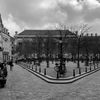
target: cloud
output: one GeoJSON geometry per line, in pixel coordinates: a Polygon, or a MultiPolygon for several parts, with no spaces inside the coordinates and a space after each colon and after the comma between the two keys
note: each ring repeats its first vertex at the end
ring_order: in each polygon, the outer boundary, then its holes
{"type": "Polygon", "coordinates": [[[99,7],[100,9],[100,2],[97,0],[84,0],[85,4],[90,8],[88,9],[95,9],[99,7]]]}
{"type": "Polygon", "coordinates": [[[55,24],[58,23],[64,23],[66,24],[75,23],[73,24],[82,22],[85,23],[89,23],[93,22],[98,19],[100,19],[100,13],[99,15],[100,8],[100,4],[98,0],[18,0],[0,0],[0,7],[3,18],[4,16],[5,26],[7,26],[10,30],[12,29],[14,31],[18,30],[18,31],[25,28],[35,29],[36,28],[40,29],[50,27],[55,24]],[[11,25],[13,27],[10,27],[11,25]],[[9,25],[10,22],[10,26],[9,25]]]}
{"type": "Polygon", "coordinates": [[[41,8],[48,9],[53,9],[57,7],[57,0],[41,0],[43,1],[39,3],[39,7],[41,8]]]}
{"type": "Polygon", "coordinates": [[[6,18],[3,22],[6,28],[10,30],[7,31],[9,31],[11,36],[13,36],[15,33],[15,31],[20,31],[21,30],[19,26],[18,26],[14,20],[13,16],[11,15],[10,14],[7,20],[6,18]]]}

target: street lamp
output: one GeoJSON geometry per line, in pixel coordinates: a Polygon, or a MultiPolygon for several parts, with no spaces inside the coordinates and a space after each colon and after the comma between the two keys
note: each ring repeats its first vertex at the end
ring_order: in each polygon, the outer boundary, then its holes
{"type": "MultiPolygon", "coordinates": [[[[65,59],[63,56],[63,42],[65,42],[66,37],[69,38],[76,38],[76,35],[74,34],[70,34],[71,32],[67,30],[66,34],[62,35],[64,34],[61,34],[60,35],[59,39],[55,39],[58,44],[59,42],[59,54],[58,59],[60,60],[60,64],[56,66],[55,67],[56,72],[57,70],[57,78],[59,78],[59,75],[63,75],[64,76],[66,72],[65,59]]],[[[60,32],[61,33],[61,29],[60,32]]],[[[79,43],[79,42],[78,41],[78,43],[79,43]]],[[[78,47],[79,47],[79,46],[78,45],[78,47]]],[[[79,52],[79,49],[78,50],[79,52]]],[[[79,53],[78,52],[78,54],[79,54],[79,53]]]]}
{"type": "Polygon", "coordinates": [[[82,34],[81,33],[81,29],[78,33],[78,31],[76,31],[77,43],[77,68],[80,68],[80,38],[84,35],[82,34]],[[82,35],[77,35],[80,34],[82,35]]]}
{"type": "Polygon", "coordinates": [[[56,64],[55,69],[56,72],[57,70],[57,78],[59,78],[59,75],[65,75],[66,72],[65,61],[63,57],[63,41],[62,37],[63,39],[62,35],[60,38],[59,36],[59,40],[54,39],[59,43],[59,51],[58,56],[59,54],[58,59],[60,60],[60,64],[58,64],[60,65],[56,64]]]}
{"type": "Polygon", "coordinates": [[[46,56],[47,68],[49,68],[49,37],[47,37],[47,41],[45,42],[47,42],[46,49],[46,56]]]}
{"type": "Polygon", "coordinates": [[[77,60],[78,60],[77,64],[77,68],[80,68],[80,38],[81,36],[76,37],[78,38],[77,43],[78,41],[78,50],[77,48],[78,52],[78,56],[77,54],[78,57],[77,60]]]}
{"type": "Polygon", "coordinates": [[[59,39],[59,43],[60,47],[59,45],[60,49],[59,47],[60,52],[59,56],[60,62],[59,69],[59,73],[63,75],[66,73],[65,60],[63,57],[63,42],[62,35],[59,39]]]}
{"type": "Polygon", "coordinates": [[[60,63],[60,67],[59,65],[60,69],[59,67],[61,73],[62,69],[63,59],[63,50],[62,49],[63,45],[62,41],[62,37],[61,36],[59,40],[61,40],[59,42],[60,46],[59,50],[60,48],[60,55],[59,53],[60,63]]]}

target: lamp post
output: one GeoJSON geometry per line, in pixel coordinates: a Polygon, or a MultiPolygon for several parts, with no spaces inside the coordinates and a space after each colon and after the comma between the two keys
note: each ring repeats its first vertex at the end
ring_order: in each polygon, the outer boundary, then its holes
{"type": "Polygon", "coordinates": [[[63,57],[63,39],[62,35],[59,39],[59,43],[60,47],[59,45],[60,49],[59,47],[60,52],[58,53],[60,53],[59,56],[60,61],[59,70],[60,75],[63,75],[64,76],[66,72],[65,59],[63,57]]]}
{"type": "Polygon", "coordinates": [[[80,68],[80,37],[82,36],[78,36],[78,42],[77,40],[78,44],[78,48],[77,46],[78,53],[77,51],[78,54],[77,57],[78,55],[77,60],[78,60],[77,64],[77,68],[80,68]]]}
{"type": "Polygon", "coordinates": [[[77,43],[77,68],[80,68],[80,38],[83,36],[82,33],[80,33],[81,31],[82,30],[78,31],[80,32],[76,31],[77,43]],[[77,35],[80,34],[81,34],[82,35],[77,35]]]}
{"type": "MultiPolygon", "coordinates": [[[[60,64],[59,65],[55,66],[55,69],[57,71],[57,78],[59,78],[59,75],[63,75],[64,76],[67,70],[66,70],[66,66],[65,66],[65,58],[63,57],[63,42],[65,42],[66,38],[76,38],[76,34],[70,34],[70,31],[66,32],[66,34],[61,34],[61,30],[60,30],[60,36],[58,40],[57,38],[54,39],[59,44],[59,55],[58,58],[60,60],[60,64]]],[[[78,54],[80,53],[78,52],[78,54]]],[[[78,49],[79,52],[79,49],[78,49]]],[[[79,44],[79,45],[81,45],[79,44]]],[[[79,46],[78,47],[79,48],[79,46]]],[[[79,43],[79,42],[78,42],[79,43]]]]}
{"type": "Polygon", "coordinates": [[[62,71],[63,58],[63,53],[62,49],[63,45],[62,41],[62,37],[60,37],[60,42],[59,40],[60,48],[60,55],[59,53],[60,59],[60,69],[59,67],[60,70],[58,71],[62,71]]]}
{"type": "Polygon", "coordinates": [[[47,68],[49,68],[49,37],[47,37],[47,41],[45,42],[47,42],[46,51],[46,56],[47,68]]]}
{"type": "Polygon", "coordinates": [[[65,65],[64,59],[63,56],[63,41],[62,37],[63,39],[62,35],[60,38],[59,36],[59,40],[54,39],[57,41],[58,41],[59,45],[59,54],[58,59],[60,60],[60,64],[56,64],[55,69],[54,67],[55,71],[57,71],[57,78],[61,77],[59,76],[61,75],[65,75],[66,70],[65,65]]]}

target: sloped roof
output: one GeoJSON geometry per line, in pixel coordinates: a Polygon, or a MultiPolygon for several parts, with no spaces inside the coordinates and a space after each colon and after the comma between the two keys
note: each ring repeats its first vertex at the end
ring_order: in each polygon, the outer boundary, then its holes
{"type": "Polygon", "coordinates": [[[50,35],[48,36],[54,35],[52,36],[57,35],[63,34],[62,35],[66,33],[68,34],[66,35],[76,35],[71,32],[72,31],[66,30],[25,30],[17,35],[21,36],[28,35],[26,36],[33,35],[38,35],[36,36],[41,35],[39,36],[43,35],[41,36],[46,35],[50,35]]]}

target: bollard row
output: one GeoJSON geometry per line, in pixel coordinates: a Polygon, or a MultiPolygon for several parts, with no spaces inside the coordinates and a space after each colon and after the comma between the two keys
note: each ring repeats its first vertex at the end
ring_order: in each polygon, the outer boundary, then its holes
{"type": "MultiPolygon", "coordinates": [[[[84,71],[85,73],[90,72],[93,70],[97,69],[99,67],[99,63],[92,63],[94,64],[89,64],[89,67],[85,67],[84,71]]],[[[29,63],[27,64],[23,63],[23,65],[32,70],[34,70],[34,68],[35,68],[36,73],[38,71],[40,74],[42,71],[42,70],[40,66],[38,67],[36,64],[35,67],[34,66],[34,65],[29,63]]],[[[74,68],[73,71],[73,77],[76,77],[76,73],[77,74],[81,75],[82,73],[82,69],[80,68],[78,68],[78,73],[74,68]]],[[[45,76],[47,73],[47,72],[46,68],[44,68],[43,73],[45,76]]],[[[57,78],[59,78],[59,74],[57,72],[57,78]]]]}
{"type": "MultiPolygon", "coordinates": [[[[92,69],[92,64],[90,64],[89,69],[86,67],[85,68],[85,73],[90,72],[88,71],[92,72],[90,71],[94,70],[99,67],[98,64],[97,62],[97,64],[93,64],[93,68],[92,69]]],[[[81,68],[78,68],[78,74],[81,75],[82,73],[82,72],[81,68]]],[[[75,69],[73,69],[73,77],[77,76],[75,75],[77,74],[75,69]]]]}

